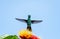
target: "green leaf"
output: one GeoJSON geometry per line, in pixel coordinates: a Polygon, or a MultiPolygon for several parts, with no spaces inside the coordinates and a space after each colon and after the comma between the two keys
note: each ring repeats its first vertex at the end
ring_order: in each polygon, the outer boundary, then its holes
{"type": "Polygon", "coordinates": [[[19,39],[18,36],[14,35],[10,35],[4,38],[5,39],[19,39]]]}

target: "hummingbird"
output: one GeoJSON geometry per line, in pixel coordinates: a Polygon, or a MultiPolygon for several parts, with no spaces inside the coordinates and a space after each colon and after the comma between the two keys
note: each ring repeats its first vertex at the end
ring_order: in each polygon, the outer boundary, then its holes
{"type": "Polygon", "coordinates": [[[31,24],[35,24],[43,21],[41,20],[31,20],[31,15],[28,15],[28,19],[27,20],[25,19],[16,18],[16,20],[23,22],[25,22],[27,24],[27,28],[26,29],[30,31],[32,31],[31,24]]]}

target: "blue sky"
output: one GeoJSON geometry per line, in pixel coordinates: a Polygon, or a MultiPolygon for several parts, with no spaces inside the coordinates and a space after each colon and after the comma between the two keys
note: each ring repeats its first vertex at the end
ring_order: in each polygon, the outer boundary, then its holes
{"type": "Polygon", "coordinates": [[[18,31],[22,29],[25,29],[27,25],[24,23],[20,22],[14,19],[17,18],[22,18],[27,19],[27,17],[30,13],[31,16],[32,21],[34,19],[39,20],[40,19],[44,21],[41,23],[36,24],[32,24],[33,33],[34,33],[38,36],[39,36],[43,39],[60,39],[60,0],[0,0],[0,35],[7,34],[18,34],[18,31]]]}

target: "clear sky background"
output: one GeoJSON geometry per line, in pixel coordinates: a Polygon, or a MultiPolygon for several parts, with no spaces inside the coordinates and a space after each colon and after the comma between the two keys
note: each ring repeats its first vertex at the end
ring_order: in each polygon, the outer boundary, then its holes
{"type": "Polygon", "coordinates": [[[11,35],[16,34],[17,35],[19,30],[24,29],[25,29],[27,25],[24,23],[20,22],[14,19],[17,18],[22,18],[27,19],[27,17],[30,13],[32,21],[34,19],[39,20],[39,19],[44,21],[41,23],[36,24],[32,24],[33,33],[35,33],[35,34],[43,39],[60,39],[60,0],[0,0],[0,35],[7,34],[13,34],[11,35]]]}

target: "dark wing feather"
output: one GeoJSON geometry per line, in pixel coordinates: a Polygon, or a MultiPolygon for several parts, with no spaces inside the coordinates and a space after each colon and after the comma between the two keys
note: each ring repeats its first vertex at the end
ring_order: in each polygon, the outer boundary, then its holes
{"type": "Polygon", "coordinates": [[[23,19],[16,18],[16,20],[23,22],[27,22],[27,20],[23,19]]]}
{"type": "Polygon", "coordinates": [[[32,20],[31,22],[32,24],[42,22],[42,20],[32,20]]]}

